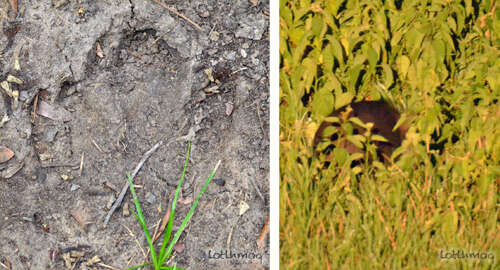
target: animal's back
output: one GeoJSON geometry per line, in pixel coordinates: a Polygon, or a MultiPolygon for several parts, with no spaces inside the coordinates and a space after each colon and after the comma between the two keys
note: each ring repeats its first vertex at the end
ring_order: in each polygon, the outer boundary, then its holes
{"type": "MultiPolygon", "coordinates": [[[[347,118],[356,117],[365,123],[369,122],[373,123],[372,133],[380,135],[387,139],[389,142],[376,142],[375,144],[378,148],[379,152],[389,157],[392,153],[401,143],[404,138],[406,131],[404,128],[399,128],[393,132],[393,129],[400,117],[399,112],[383,101],[362,101],[350,105],[352,109],[347,118]]],[[[324,139],[330,140],[334,140],[337,138],[325,138],[323,135],[324,130],[329,126],[340,126],[340,125],[325,121],[321,124],[316,133],[314,140],[314,148],[324,139]]],[[[362,150],[347,142],[343,147],[350,153],[360,152],[362,150]]],[[[361,126],[354,125],[354,133],[363,134],[365,130],[361,126]]],[[[341,112],[345,112],[346,106],[333,112],[330,116],[340,116],[341,112]]]]}

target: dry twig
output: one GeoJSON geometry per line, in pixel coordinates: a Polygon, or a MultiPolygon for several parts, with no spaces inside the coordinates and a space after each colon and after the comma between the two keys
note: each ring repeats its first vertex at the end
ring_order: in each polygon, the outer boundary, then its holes
{"type": "Polygon", "coordinates": [[[144,250],[141,246],[138,240],[134,234],[126,225],[122,224],[121,224],[129,233],[134,239],[135,240],[137,245],[142,252],[145,259],[146,258],[147,258],[146,252],[144,250]]]}
{"type": "MultiPolygon", "coordinates": [[[[112,207],[106,216],[104,221],[104,225],[107,225],[111,216],[119,205],[121,205],[121,204],[126,193],[129,188],[129,182],[128,180],[122,189],[120,194],[118,198],[114,203],[112,207]]],[[[141,159],[133,172],[131,176],[132,180],[134,179],[138,172],[141,168],[146,160],[150,157],[152,153],[156,151],[163,143],[163,141],[159,141],[158,143],[153,146],[150,150],[145,153],[141,159]]]]}
{"type": "Polygon", "coordinates": [[[182,18],[193,25],[194,26],[199,30],[203,32],[203,29],[197,24],[193,21],[186,17],[185,16],[174,9],[170,7],[164,3],[159,0],[153,0],[156,2],[160,5],[168,10],[173,13],[182,18]]]}

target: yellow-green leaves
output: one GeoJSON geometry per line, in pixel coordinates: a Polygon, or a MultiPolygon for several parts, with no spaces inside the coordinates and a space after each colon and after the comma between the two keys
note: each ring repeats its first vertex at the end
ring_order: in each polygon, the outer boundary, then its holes
{"type": "Polygon", "coordinates": [[[327,89],[323,88],[319,90],[321,91],[316,92],[313,96],[312,103],[312,107],[311,109],[313,113],[319,115],[326,116],[332,112],[333,110],[334,99],[332,93],[327,89]]]}

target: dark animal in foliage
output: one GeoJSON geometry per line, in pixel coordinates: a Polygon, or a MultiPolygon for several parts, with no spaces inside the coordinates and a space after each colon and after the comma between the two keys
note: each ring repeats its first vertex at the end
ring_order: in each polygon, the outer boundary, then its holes
{"type": "MultiPolygon", "coordinates": [[[[339,109],[335,111],[330,115],[339,118],[340,122],[330,122],[326,121],[321,124],[316,133],[314,139],[314,149],[317,149],[318,144],[325,141],[333,144],[338,140],[342,140],[336,144],[345,149],[349,154],[358,153],[363,153],[365,150],[355,146],[354,144],[345,139],[342,135],[349,135],[340,129],[343,123],[352,117],[356,117],[365,123],[374,123],[370,133],[383,136],[388,142],[376,141],[374,143],[377,148],[377,155],[381,161],[388,161],[391,155],[396,148],[400,146],[405,137],[407,130],[407,123],[402,124],[398,129],[393,130],[400,117],[400,113],[384,101],[361,101],[339,109]],[[338,131],[329,136],[324,134],[325,129],[331,126],[336,127],[338,131]],[[346,109],[350,106],[352,110],[346,109]]],[[[351,122],[353,128],[351,134],[364,134],[366,129],[351,122]]],[[[332,147],[331,145],[322,151],[326,153],[330,151],[332,147]]]]}

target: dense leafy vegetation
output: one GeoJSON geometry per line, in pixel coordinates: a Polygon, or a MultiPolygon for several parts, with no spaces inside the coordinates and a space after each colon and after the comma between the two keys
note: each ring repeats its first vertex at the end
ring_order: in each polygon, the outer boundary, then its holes
{"type": "Polygon", "coordinates": [[[402,1],[348,0],[340,1],[280,1],[280,265],[286,269],[367,269],[500,269],[500,131],[500,5],[494,1],[428,1],[412,0],[402,1]],[[394,152],[390,164],[375,162],[354,166],[352,161],[366,159],[364,154],[350,154],[337,148],[329,165],[325,169],[324,156],[315,157],[312,142],[317,127],[332,111],[354,101],[386,99],[411,118],[410,127],[403,145],[394,152]],[[485,259],[446,258],[446,251],[479,252],[485,259]]]}

